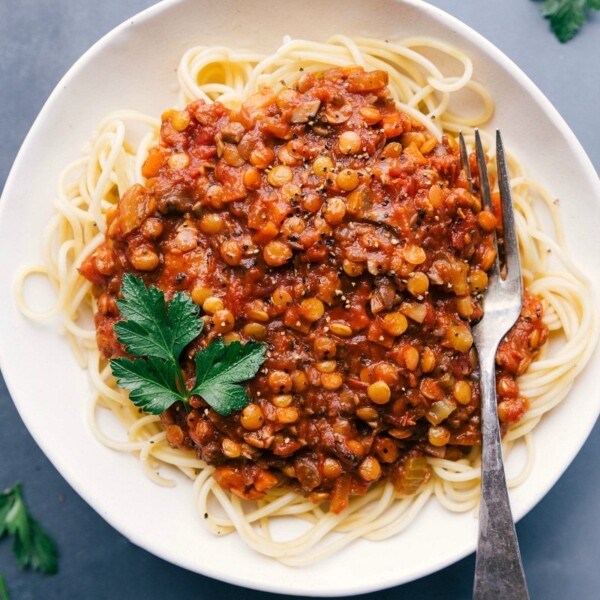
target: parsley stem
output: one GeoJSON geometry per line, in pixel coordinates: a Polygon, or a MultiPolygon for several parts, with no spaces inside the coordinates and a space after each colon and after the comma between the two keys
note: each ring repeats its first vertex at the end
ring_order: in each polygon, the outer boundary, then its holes
{"type": "Polygon", "coordinates": [[[177,381],[176,382],[176,386],[179,390],[181,394],[184,398],[183,402],[187,410],[188,404],[189,396],[181,368],[178,361],[174,361],[175,367],[175,372],[177,381]]]}
{"type": "Polygon", "coordinates": [[[7,586],[5,578],[3,574],[0,574],[0,600],[10,600],[9,592],[7,586]]]}

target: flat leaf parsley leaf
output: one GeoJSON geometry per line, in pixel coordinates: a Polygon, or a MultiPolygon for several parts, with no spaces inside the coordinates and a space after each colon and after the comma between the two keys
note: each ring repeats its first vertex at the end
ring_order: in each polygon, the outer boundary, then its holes
{"type": "Polygon", "coordinates": [[[176,402],[180,401],[188,408],[190,396],[199,395],[219,414],[227,415],[246,406],[249,401],[245,388],[239,384],[253,377],[264,361],[265,349],[263,344],[252,342],[244,344],[236,342],[227,345],[219,338],[195,354],[196,382],[191,391],[187,391],[179,360],[184,347],[198,337],[203,330],[203,322],[199,317],[199,309],[187,294],[178,291],[167,304],[163,292],[152,285],[147,288],[142,280],[130,274],[125,274],[122,283],[122,298],[117,303],[123,320],[115,324],[114,329],[118,339],[135,359],[123,357],[110,360],[112,371],[120,386],[130,390],[130,398],[135,405],[152,414],[160,414],[176,402]]]}
{"type": "Polygon", "coordinates": [[[6,535],[13,535],[13,552],[18,564],[21,569],[30,568],[49,574],[55,574],[58,569],[58,553],[55,543],[36,520],[31,516],[24,502],[20,484],[16,485],[0,495],[0,540],[6,535]]]}
{"type": "Polygon", "coordinates": [[[249,403],[245,389],[236,383],[254,376],[264,361],[264,346],[251,342],[242,345],[239,341],[225,345],[222,339],[218,339],[206,347],[204,351],[197,353],[195,358],[197,375],[196,383],[190,394],[200,395],[218,412],[223,415],[227,415],[236,410],[241,409],[249,403]]]}
{"type": "Polygon", "coordinates": [[[600,10],[600,0],[544,0],[541,7],[542,15],[550,21],[550,25],[557,38],[563,43],[567,42],[574,37],[584,24],[588,16],[585,10],[600,10]]]}
{"type": "Polygon", "coordinates": [[[177,361],[183,348],[201,333],[203,326],[203,321],[199,319],[199,309],[188,295],[180,292],[176,293],[166,308],[164,293],[153,286],[147,288],[141,279],[127,273],[123,278],[122,287],[123,299],[117,300],[117,305],[124,320],[117,323],[114,328],[118,338],[132,355],[153,357],[168,361],[177,361]]]}
{"type": "Polygon", "coordinates": [[[133,403],[147,412],[155,414],[160,414],[175,402],[180,401],[187,405],[188,395],[179,391],[177,383],[180,376],[176,368],[169,362],[150,357],[146,360],[142,359],[131,360],[127,358],[110,359],[113,374],[117,379],[120,386],[130,390],[129,396],[133,403]]]}

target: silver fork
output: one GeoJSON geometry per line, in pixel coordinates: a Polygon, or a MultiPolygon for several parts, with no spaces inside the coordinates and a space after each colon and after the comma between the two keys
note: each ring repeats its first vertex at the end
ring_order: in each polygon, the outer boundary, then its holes
{"type": "MultiPolygon", "coordinates": [[[[508,174],[501,136],[497,130],[496,139],[496,156],[503,220],[505,267],[501,273],[498,254],[489,275],[488,288],[483,302],[484,316],[473,328],[474,345],[478,352],[480,375],[482,434],[481,495],[478,539],[473,596],[473,600],[527,600],[529,596],[509,501],[503,465],[497,408],[495,366],[495,359],[499,343],[518,319],[522,306],[522,283],[520,263],[508,174]]],[[[485,157],[478,130],[475,130],[475,147],[483,206],[492,210],[491,196],[485,157]]],[[[472,180],[464,138],[461,132],[459,136],[462,163],[472,192],[472,180]]]]}

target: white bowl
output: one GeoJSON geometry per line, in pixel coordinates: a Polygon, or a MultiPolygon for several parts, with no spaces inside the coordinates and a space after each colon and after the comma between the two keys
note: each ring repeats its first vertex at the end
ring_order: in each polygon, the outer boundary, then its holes
{"type": "MultiPolygon", "coordinates": [[[[419,35],[438,36],[462,48],[474,59],[476,77],[490,90],[498,105],[492,126],[501,126],[506,143],[523,159],[530,171],[560,198],[569,245],[578,265],[594,281],[600,280],[600,239],[595,228],[600,219],[600,184],[592,166],[572,132],[534,84],[494,46],[465,25],[436,8],[416,0],[350,0],[326,3],[317,0],[289,3],[266,0],[244,3],[231,0],[209,3],[192,0],[168,0],[123,23],[89,50],[73,67],[55,89],[32,128],[11,171],[0,206],[0,281],[12,282],[20,265],[41,260],[41,233],[52,212],[54,185],[62,168],[76,157],[103,116],[115,108],[134,108],[157,116],[176,101],[175,69],[182,51],[195,44],[228,45],[266,51],[276,48],[285,34],[322,41],[336,33],[398,38],[419,35]]],[[[133,542],[168,561],[197,572],[246,587],[291,594],[333,596],[361,593],[395,585],[429,574],[471,553],[475,547],[477,522],[473,514],[450,514],[432,501],[406,532],[388,541],[373,543],[360,541],[322,562],[303,569],[291,569],[252,552],[234,535],[219,539],[206,532],[192,505],[190,485],[182,481],[175,489],[156,487],[142,472],[135,457],[114,452],[99,444],[87,429],[84,414],[89,388],[55,322],[42,326],[27,321],[15,307],[12,286],[4,285],[0,292],[0,364],[12,397],[31,434],[64,477],[97,512],[133,542]]],[[[531,509],[559,478],[585,441],[600,411],[600,397],[593,376],[600,366],[600,357],[597,351],[565,402],[544,419],[534,435],[539,459],[530,478],[510,494],[516,519],[531,509]]]]}

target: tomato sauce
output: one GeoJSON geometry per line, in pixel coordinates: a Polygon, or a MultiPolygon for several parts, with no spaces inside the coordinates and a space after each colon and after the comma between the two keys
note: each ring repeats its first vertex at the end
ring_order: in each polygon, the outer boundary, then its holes
{"type": "MultiPolygon", "coordinates": [[[[185,290],[202,309],[206,333],[186,350],[182,365],[192,386],[194,353],[219,335],[226,340],[259,340],[267,345],[267,359],[256,377],[246,384],[250,403],[245,409],[224,418],[198,397],[192,399],[191,412],[178,405],[161,415],[171,445],[195,449],[200,457],[217,467],[215,477],[223,487],[245,498],[259,498],[274,485],[292,486],[316,501],[328,500],[334,513],[344,509],[350,496],[363,493],[379,479],[391,479],[400,493],[413,493],[427,478],[426,455],[458,459],[481,440],[476,351],[472,347],[471,325],[482,317],[481,300],[495,256],[494,231],[502,232],[493,213],[482,209],[479,194],[470,195],[454,138],[439,140],[395,106],[387,89],[387,73],[351,67],[301,76],[294,87],[258,92],[236,110],[198,100],[181,111],[170,110],[163,115],[160,141],[150,152],[143,168],[146,184],[131,187],[108,217],[108,240],[83,263],[81,273],[94,283],[98,295],[97,342],[106,359],[125,354],[114,333],[122,274],[130,271],[170,295],[185,290]]],[[[520,419],[528,408],[516,382],[547,337],[540,301],[526,292],[521,318],[499,348],[497,359],[499,413],[503,428],[520,419]]],[[[471,159],[475,190],[479,185],[476,161],[471,159]]]]}

